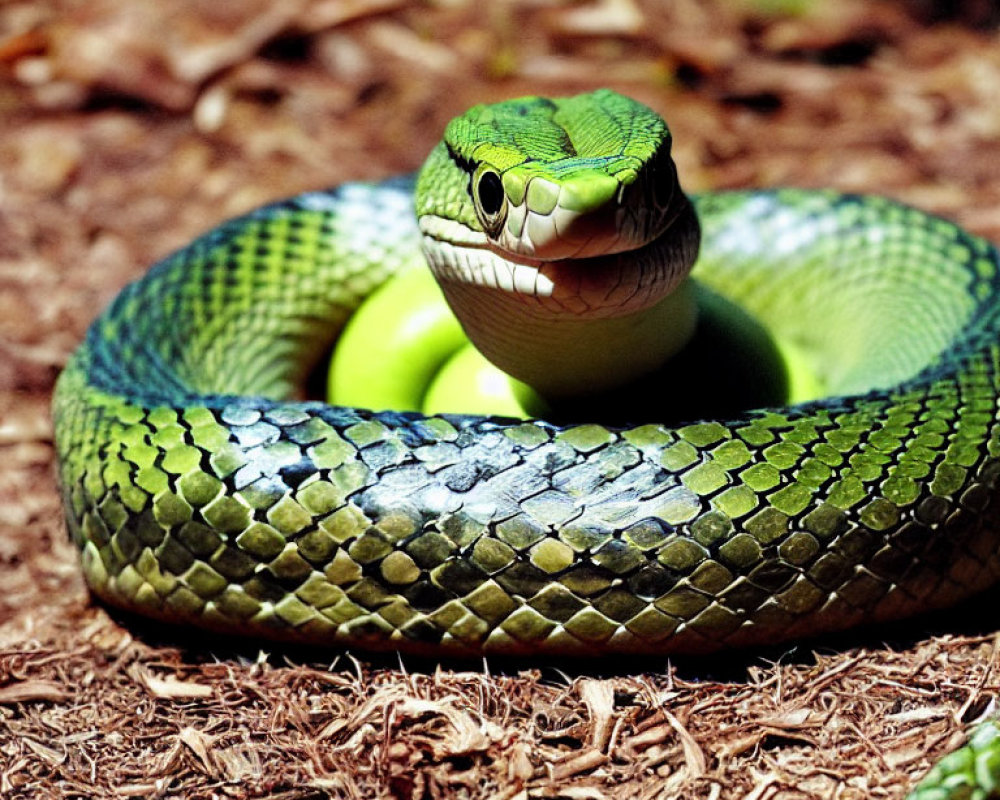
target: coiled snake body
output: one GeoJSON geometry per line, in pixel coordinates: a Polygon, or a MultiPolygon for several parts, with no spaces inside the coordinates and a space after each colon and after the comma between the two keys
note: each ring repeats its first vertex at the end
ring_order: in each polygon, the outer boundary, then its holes
{"type": "MultiPolygon", "coordinates": [[[[955,602],[995,582],[1000,569],[995,491],[998,472],[998,348],[1000,276],[995,248],[949,223],[884,199],[795,190],[718,193],[692,199],[702,230],[696,279],[745,309],[812,366],[827,397],[670,427],[653,418],[632,426],[372,411],[296,400],[305,378],[361,301],[393,273],[421,259],[411,177],[303,195],[226,223],[166,259],[122,292],[92,326],[60,378],[54,402],[60,471],[69,528],[93,591],[108,602],[155,617],[244,634],[324,643],[432,652],[583,653],[700,651],[765,642],[901,616],[955,602]]],[[[481,179],[483,163],[448,148],[455,165],[481,179]]],[[[599,92],[605,106],[620,98],[599,92]]]]}

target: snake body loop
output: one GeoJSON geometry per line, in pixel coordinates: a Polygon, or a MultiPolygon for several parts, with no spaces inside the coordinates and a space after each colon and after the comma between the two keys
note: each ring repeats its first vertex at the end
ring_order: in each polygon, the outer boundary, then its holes
{"type": "Polygon", "coordinates": [[[698,651],[770,641],[895,617],[955,602],[995,582],[999,569],[995,492],[997,472],[998,257],[992,246],[948,223],[886,200],[803,191],[721,193],[694,198],[705,236],[695,277],[746,308],[812,362],[832,397],[722,420],[617,427],[370,411],[289,400],[360,300],[396,270],[420,257],[408,178],[300,196],[224,224],[168,258],[126,289],[93,324],[59,381],[54,403],[61,480],[69,528],[93,591],[107,601],[154,617],[255,636],[416,651],[473,653],[698,651]]]}

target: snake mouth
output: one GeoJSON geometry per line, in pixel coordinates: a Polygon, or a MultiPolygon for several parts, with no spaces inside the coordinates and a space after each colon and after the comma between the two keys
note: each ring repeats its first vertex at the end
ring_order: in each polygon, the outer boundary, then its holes
{"type": "MultiPolygon", "coordinates": [[[[424,215],[419,221],[425,258],[438,280],[503,292],[527,304],[555,314],[567,314],[579,317],[604,318],[633,313],[649,307],[674,290],[686,275],[697,254],[699,235],[698,223],[688,200],[678,191],[681,202],[673,202],[668,206],[670,213],[658,221],[659,236],[638,246],[606,249],[595,255],[579,257],[537,258],[502,246],[483,233],[446,219],[424,215]]],[[[590,248],[585,243],[576,247],[574,253],[587,253],[590,248]]],[[[596,234],[587,241],[596,241],[596,234]]]]}

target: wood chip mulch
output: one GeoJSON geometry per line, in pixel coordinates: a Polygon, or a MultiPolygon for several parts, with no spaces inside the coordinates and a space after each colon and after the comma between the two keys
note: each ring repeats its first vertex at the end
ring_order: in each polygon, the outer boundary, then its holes
{"type": "Polygon", "coordinates": [[[152,261],[223,219],[275,198],[356,178],[376,178],[417,167],[449,118],[473,103],[528,93],[563,94],[608,85],[655,106],[671,122],[679,168],[688,190],[785,184],[888,193],[1000,241],[1000,36],[992,3],[639,0],[508,0],[485,5],[468,0],[246,0],[240,3],[8,0],[0,6],[0,798],[571,798],[900,798],[935,756],[961,742],[966,723],[992,710],[999,683],[994,622],[977,616],[996,596],[909,624],[778,649],[709,659],[605,664],[427,663],[210,640],[111,614],[88,598],[63,528],[55,485],[48,400],[56,374],[98,310],[152,261]]]}

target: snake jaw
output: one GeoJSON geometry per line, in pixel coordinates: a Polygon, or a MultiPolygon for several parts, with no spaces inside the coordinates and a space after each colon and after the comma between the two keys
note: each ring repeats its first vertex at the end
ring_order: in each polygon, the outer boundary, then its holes
{"type": "Polygon", "coordinates": [[[485,234],[467,228],[451,220],[426,215],[419,218],[419,225],[422,235],[422,247],[425,259],[439,281],[463,283],[502,291],[531,302],[552,296],[556,287],[552,280],[540,272],[543,262],[531,259],[515,259],[491,246],[485,234]]]}
{"type": "Polygon", "coordinates": [[[578,196],[584,193],[570,183],[561,186],[535,177],[520,194],[520,204],[512,202],[519,194],[507,195],[506,222],[494,237],[456,219],[425,213],[418,220],[426,260],[440,281],[453,281],[511,293],[525,303],[540,305],[551,313],[606,317],[641,311],[673,290],[694,259],[694,251],[685,244],[689,238],[683,225],[672,231],[678,218],[690,207],[683,194],[671,188],[669,204],[647,211],[637,197],[648,195],[650,190],[603,180],[598,191],[589,190],[590,209],[579,211],[544,201],[568,196],[570,204],[585,205],[578,196]],[[596,210],[593,205],[596,193],[600,195],[596,210]],[[533,192],[531,185],[544,187],[533,192]],[[658,235],[649,239],[650,230],[658,235]]]}
{"type": "MultiPolygon", "coordinates": [[[[498,290],[527,306],[532,306],[548,314],[595,319],[616,317],[643,311],[674,290],[687,274],[697,254],[699,236],[697,224],[685,199],[683,208],[668,220],[666,234],[640,248],[591,257],[544,260],[519,256],[497,246],[480,232],[468,229],[453,221],[426,215],[419,219],[425,258],[441,284],[460,283],[486,290],[498,290]],[[689,217],[679,224],[685,208],[689,217]]],[[[464,317],[458,307],[455,312],[464,317]]]]}
{"type": "MultiPolygon", "coordinates": [[[[450,244],[458,248],[483,248],[488,246],[489,240],[485,233],[474,229],[456,220],[432,214],[423,214],[418,219],[418,226],[424,242],[425,255],[431,243],[436,242],[450,244]]],[[[433,257],[433,248],[427,258],[433,257]]],[[[431,267],[435,266],[432,260],[431,267]]]]}

